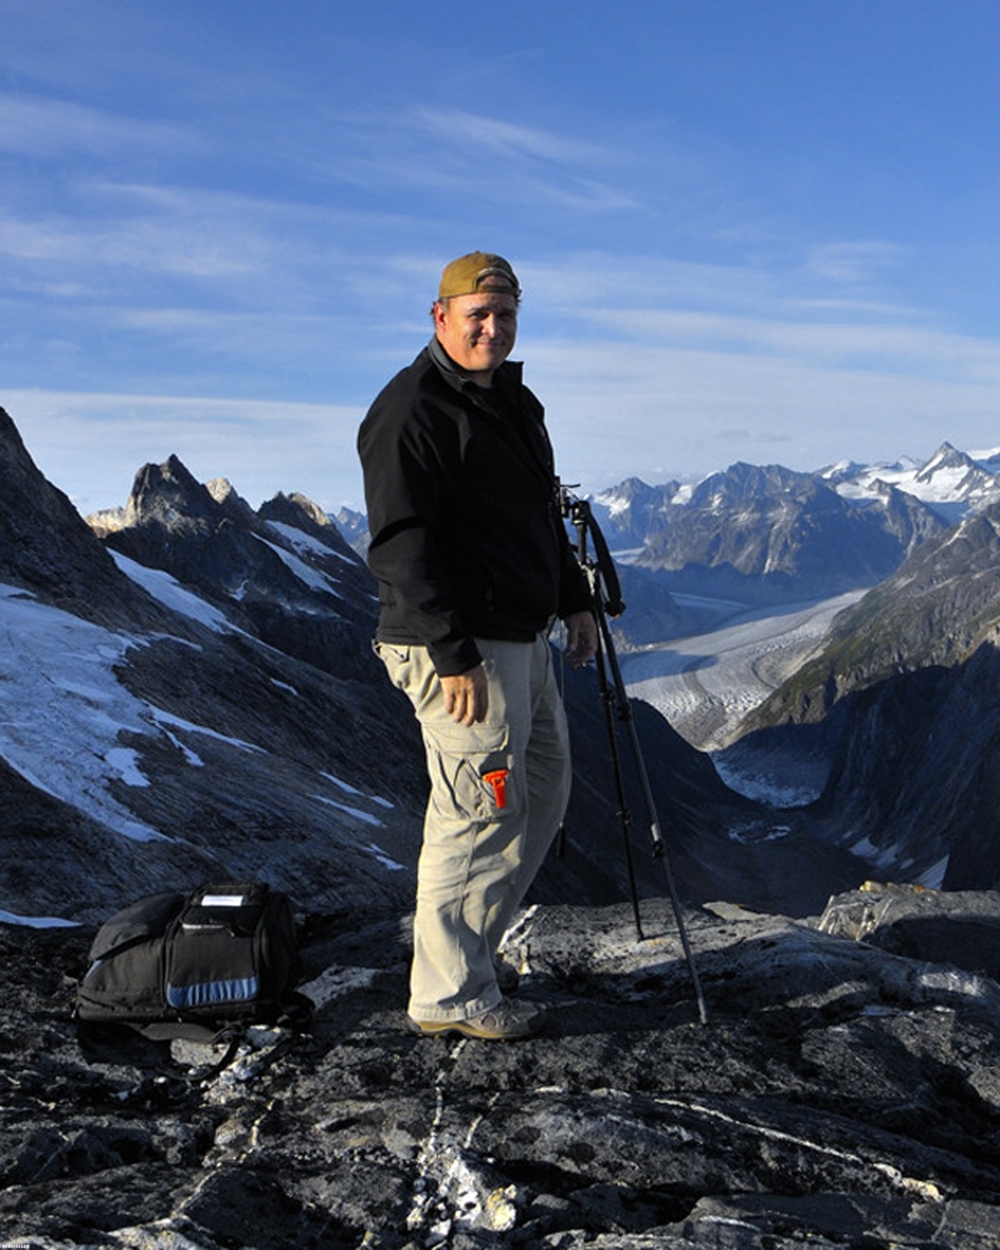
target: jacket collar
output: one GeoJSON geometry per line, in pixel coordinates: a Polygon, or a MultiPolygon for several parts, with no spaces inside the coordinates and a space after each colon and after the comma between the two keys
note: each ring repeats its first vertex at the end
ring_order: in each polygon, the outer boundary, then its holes
{"type": "MultiPolygon", "coordinates": [[[[431,359],[447,382],[457,390],[461,391],[472,388],[473,392],[483,390],[472,379],[462,374],[455,363],[447,353],[435,335],[429,342],[427,350],[431,359]]],[[[508,380],[515,384],[520,384],[524,367],[522,362],[504,361],[494,373],[494,379],[508,380]]]]}

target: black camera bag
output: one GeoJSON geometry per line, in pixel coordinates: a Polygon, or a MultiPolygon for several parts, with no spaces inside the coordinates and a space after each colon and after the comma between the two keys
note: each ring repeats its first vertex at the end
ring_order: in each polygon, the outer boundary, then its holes
{"type": "Polygon", "coordinates": [[[98,930],[90,951],[90,965],[77,987],[76,1013],[79,1020],[90,1023],[119,1023],[129,1025],[149,1037],[206,1040],[236,1026],[258,1023],[299,1025],[308,1014],[309,1000],[294,991],[298,969],[297,940],[291,905],[287,896],[259,882],[210,883],[191,894],[164,892],[142,898],[107,920],[98,930]]]}

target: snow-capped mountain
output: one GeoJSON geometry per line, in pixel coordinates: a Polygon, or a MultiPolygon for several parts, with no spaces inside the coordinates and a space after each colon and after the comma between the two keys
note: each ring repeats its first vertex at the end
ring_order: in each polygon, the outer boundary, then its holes
{"type": "Polygon", "coordinates": [[[595,517],[620,562],[653,573],[661,587],[679,594],[727,598],[746,603],[772,603],[828,595],[874,584],[891,573],[921,543],[1000,499],[1000,450],[964,453],[946,442],[925,462],[904,458],[892,463],[862,464],[849,459],[807,474],[778,466],[735,464],[696,483],[650,486],[635,476],[595,494],[591,501],[595,517]]]}
{"type": "Polygon", "coordinates": [[[775,603],[829,596],[872,584],[891,573],[913,548],[945,527],[945,522],[922,501],[883,482],[873,482],[866,494],[843,495],[819,475],[794,472],[779,465],[759,466],[735,464],[684,491],[673,483],[661,488],[644,487],[636,478],[598,496],[602,526],[606,525],[609,544],[620,553],[626,547],[628,564],[655,576],[657,582],[674,593],[718,598],[747,603],[775,603]]]}
{"type": "Polygon", "coordinates": [[[874,496],[883,482],[921,500],[932,508],[950,525],[970,514],[979,511],[1000,499],[1000,450],[961,452],[945,441],[925,463],[906,458],[893,463],[862,465],[852,462],[844,462],[820,470],[818,474],[847,499],[864,499],[874,496]]]}
{"type": "Polygon", "coordinates": [[[618,552],[628,548],[640,548],[667,524],[680,487],[676,481],[652,487],[637,477],[631,477],[616,485],[594,495],[590,501],[595,518],[618,552]]]}
{"type": "MultiPolygon", "coordinates": [[[[260,876],[314,907],[404,905],[410,898],[427,788],[422,746],[409,706],[387,681],[370,648],[376,610],[373,582],[365,566],[319,509],[299,495],[278,496],[255,513],[225,481],[200,485],[176,457],[140,468],[128,504],[86,523],[35,467],[8,416],[0,410],[0,792],[5,854],[0,863],[0,890],[7,915],[77,919],[98,915],[140,893],[219,878],[260,876]]],[[[708,758],[697,754],[651,709],[639,712],[658,804],[677,837],[671,849],[681,887],[692,897],[720,897],[742,851],[725,854],[728,827],[770,820],[769,813],[723,786],[708,758]]],[[[616,901],[629,895],[627,857],[607,848],[618,823],[604,708],[591,671],[565,675],[577,766],[565,857],[544,866],[535,898],[616,901]]],[[[640,889],[662,891],[662,871],[644,843],[634,865],[640,889]]],[[[739,888],[771,887],[745,855],[739,888]]],[[[626,764],[630,802],[643,803],[626,764]]],[[[836,887],[851,882],[844,857],[836,887]]]]}

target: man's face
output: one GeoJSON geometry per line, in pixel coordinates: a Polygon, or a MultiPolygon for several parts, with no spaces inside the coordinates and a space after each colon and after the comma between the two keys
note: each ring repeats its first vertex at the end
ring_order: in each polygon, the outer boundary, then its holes
{"type": "Polygon", "coordinates": [[[493,372],[507,357],[514,346],[517,326],[517,302],[511,294],[483,291],[473,294],[452,297],[445,306],[437,302],[434,307],[434,318],[437,337],[452,360],[463,370],[488,382],[493,372]]]}

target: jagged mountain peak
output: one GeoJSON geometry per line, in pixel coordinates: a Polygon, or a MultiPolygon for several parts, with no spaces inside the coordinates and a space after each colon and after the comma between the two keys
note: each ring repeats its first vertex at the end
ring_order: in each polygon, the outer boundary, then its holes
{"type": "Polygon", "coordinates": [[[171,454],[162,464],[147,463],[136,474],[130,496],[125,508],[123,524],[126,528],[142,525],[156,524],[168,529],[187,531],[199,530],[218,523],[224,510],[206,486],[198,482],[175,454],[171,454]]]}
{"type": "Polygon", "coordinates": [[[707,507],[716,508],[722,504],[758,501],[767,496],[772,496],[779,492],[787,497],[810,498],[830,489],[813,474],[796,471],[777,464],[755,465],[744,462],[735,462],[726,469],[710,475],[695,487],[690,497],[690,508],[707,507]]]}
{"type": "Polygon", "coordinates": [[[915,480],[919,482],[931,482],[939,472],[958,470],[980,475],[986,476],[973,459],[965,453],[957,449],[945,440],[916,475],[915,480]]]}
{"type": "Polygon", "coordinates": [[[350,546],[361,558],[365,557],[370,541],[367,518],[365,514],[355,509],[344,506],[339,509],[334,518],[337,527],[350,546]]]}
{"type": "Polygon", "coordinates": [[[229,515],[251,524],[255,514],[250,504],[237,492],[228,479],[219,477],[211,480],[204,486],[214,501],[229,515]]]}
{"type": "Polygon", "coordinates": [[[901,514],[888,518],[886,507],[857,507],[816,475],[795,471],[780,465],[757,466],[739,462],[699,483],[687,503],[672,508],[667,525],[649,540],[636,562],[666,578],[671,589],[736,597],[807,595],[871,584],[896,568],[913,535],[913,527],[901,514]]]}
{"type": "Polygon", "coordinates": [[[637,476],[631,476],[611,487],[597,493],[594,499],[614,510],[636,502],[648,502],[662,496],[664,488],[653,487],[637,476]]]}
{"type": "Polygon", "coordinates": [[[130,500],[120,516],[95,518],[95,530],[109,547],[145,568],[161,570],[206,599],[235,626],[330,673],[368,673],[373,663],[369,647],[374,585],[368,570],[319,506],[302,494],[279,494],[256,513],[224,477],[202,486],[175,455],[162,464],[147,464],[137,473],[130,500]]]}
{"type": "Polygon", "coordinates": [[[327,513],[315,502],[307,496],[298,492],[287,494],[279,491],[272,499],[262,504],[257,514],[260,519],[271,524],[289,526],[306,534],[341,554],[349,554],[360,563],[360,559],[347,542],[327,513]]]}
{"type": "Polygon", "coordinates": [[[132,625],[137,615],[149,612],[151,607],[144,594],[124,577],[66,495],[47,481],[30,456],[10,415],[0,407],[0,580],[24,589],[50,603],[57,604],[89,620],[112,625],[132,625]]]}

